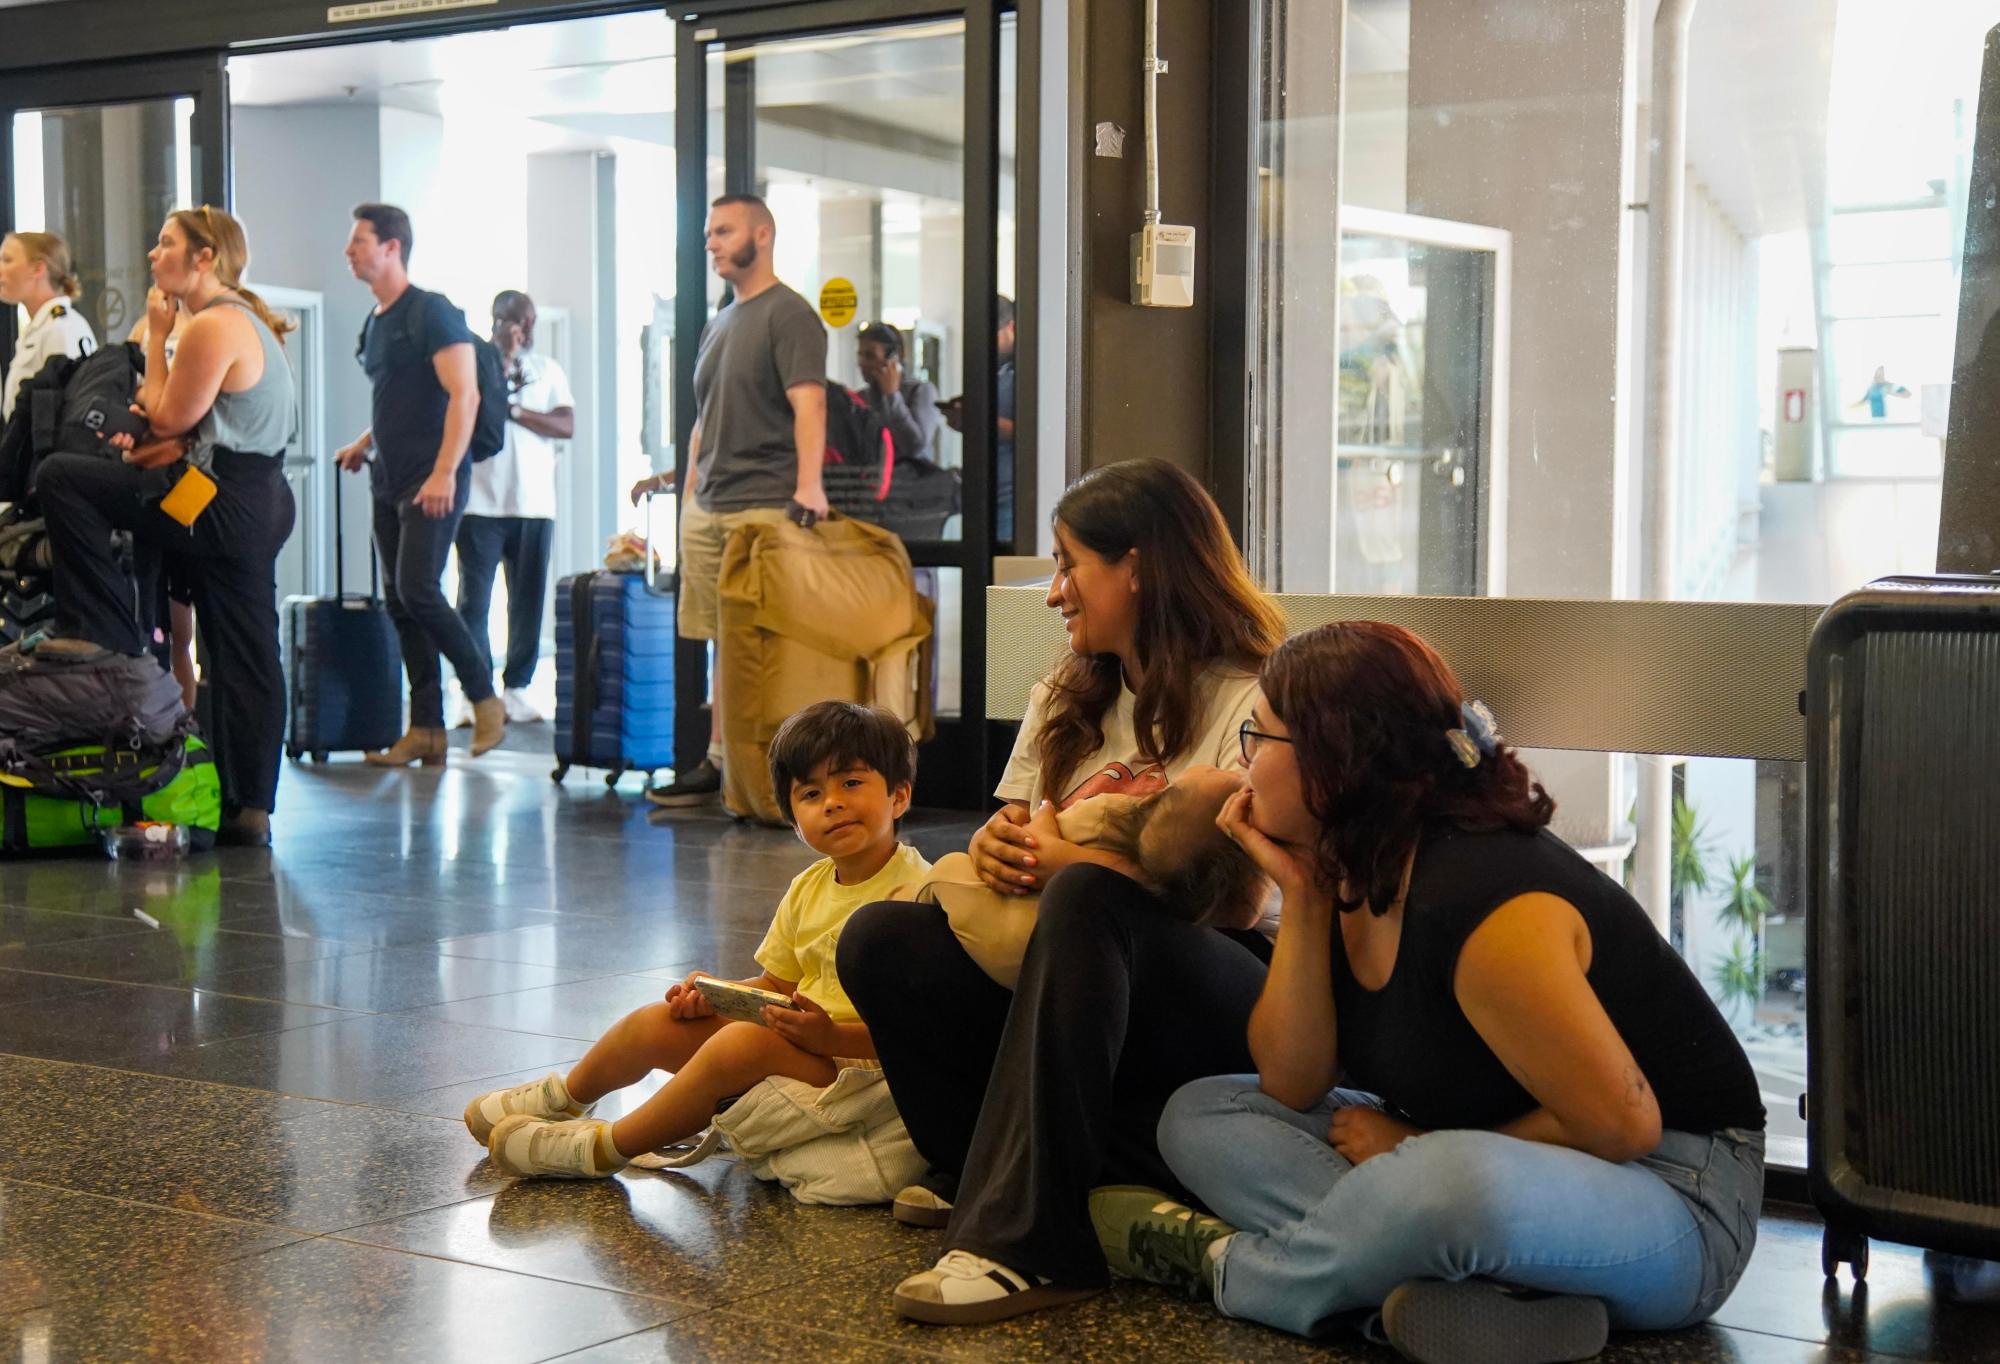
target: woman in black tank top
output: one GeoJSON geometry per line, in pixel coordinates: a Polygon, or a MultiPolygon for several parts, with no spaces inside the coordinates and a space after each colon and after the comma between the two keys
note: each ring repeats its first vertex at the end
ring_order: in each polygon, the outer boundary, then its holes
{"type": "Polygon", "coordinates": [[[1250,777],[1221,822],[1279,885],[1285,902],[1274,958],[1248,1033],[1259,1074],[1198,1081],[1177,1093],[1160,1124],[1161,1149],[1177,1176],[1219,1216],[1202,1216],[1149,1189],[1101,1189],[1092,1214],[1113,1268],[1212,1297],[1226,1313],[1313,1335],[1353,1312],[1410,1357],[1427,1361],[1568,1360],[1596,1353],[1610,1328],[1663,1329],[1701,1322],[1728,1296],[1751,1253],[1761,1201],[1764,1111],[1747,1057],[1703,989],[1629,895],[1547,831],[1554,804],[1430,647],[1397,626],[1360,622],[1325,626],[1287,642],[1263,670],[1264,701],[1242,736],[1250,777]]]}

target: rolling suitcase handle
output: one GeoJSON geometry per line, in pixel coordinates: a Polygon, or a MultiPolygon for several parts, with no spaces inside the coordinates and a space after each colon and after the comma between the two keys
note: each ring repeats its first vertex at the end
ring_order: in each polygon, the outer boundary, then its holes
{"type": "MultiPolygon", "coordinates": [[[[334,494],[335,584],[334,601],[345,603],[344,580],[344,520],[342,508],[342,480],[344,472],[335,459],[330,464],[334,494]]],[[[379,564],[371,545],[369,556],[370,578],[370,591],[366,600],[370,607],[381,602],[379,564]]]]}
{"type": "Polygon", "coordinates": [[[678,516],[677,493],[662,491],[648,491],[642,498],[642,527],[646,548],[642,572],[646,589],[655,596],[671,596],[677,588],[677,534],[678,516]],[[669,518],[676,531],[667,540],[662,554],[661,543],[655,535],[656,505],[666,499],[674,499],[673,515],[669,518]]]}

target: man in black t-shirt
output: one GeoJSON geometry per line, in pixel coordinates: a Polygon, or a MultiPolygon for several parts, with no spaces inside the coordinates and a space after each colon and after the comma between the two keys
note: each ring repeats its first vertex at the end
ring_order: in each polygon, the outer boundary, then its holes
{"type": "Polygon", "coordinates": [[[495,693],[485,656],[440,587],[441,574],[469,495],[472,472],[467,450],[478,412],[479,394],[474,338],[461,313],[445,296],[411,286],[406,269],[414,237],[407,213],[389,204],[357,205],[345,253],[353,274],[370,287],[377,304],[365,326],[357,357],[373,385],[372,427],[335,455],[340,468],[353,472],[370,465],[374,496],[374,536],[383,571],[386,606],[397,628],[410,688],[410,729],[392,748],[367,758],[378,765],[442,764],[446,746],[439,652],[450,659],[474,712],[473,756],[497,746],[504,732],[505,710],[495,693]]]}

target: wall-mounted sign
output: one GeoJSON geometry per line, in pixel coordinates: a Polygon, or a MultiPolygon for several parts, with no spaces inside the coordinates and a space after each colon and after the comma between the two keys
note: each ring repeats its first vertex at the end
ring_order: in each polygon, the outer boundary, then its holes
{"type": "Polygon", "coordinates": [[[843,327],[854,319],[858,305],[857,292],[852,282],[846,278],[836,277],[826,281],[821,289],[819,299],[819,309],[826,324],[836,329],[843,327]]]}
{"type": "Polygon", "coordinates": [[[365,0],[359,3],[349,3],[330,6],[327,13],[327,22],[333,24],[401,17],[438,11],[496,5],[499,0],[365,0]]]}

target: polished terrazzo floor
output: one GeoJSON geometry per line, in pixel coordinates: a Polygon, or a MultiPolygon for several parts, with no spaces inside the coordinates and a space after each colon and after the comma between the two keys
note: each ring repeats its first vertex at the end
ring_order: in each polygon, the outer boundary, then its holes
{"type": "MultiPolygon", "coordinates": [[[[1389,1359],[1356,1339],[1309,1345],[1128,1284],[1081,1306],[976,1331],[943,1331],[904,1324],[888,1310],[889,1287],[936,1256],[938,1235],[899,1228],[883,1210],[805,1209],[727,1161],[591,1184],[512,1184],[495,1176],[458,1118],[470,1095],[569,1063],[605,1025],[697,966],[744,973],[778,893],[811,854],[779,832],[736,827],[718,814],[649,817],[645,803],[579,772],[561,789],[547,779],[548,761],[510,740],[510,751],[433,772],[381,773],[353,763],[287,769],[274,852],[219,852],[166,871],[85,859],[0,867],[0,1360],[248,1359],[541,1361],[968,1358],[1389,1359]]],[[[1917,1253],[1878,1245],[1867,1293],[1822,1296],[1816,1225],[1804,1213],[1772,1210],[1749,1275],[1713,1324],[1691,1332],[1616,1338],[1606,1358],[1631,1360],[2000,1359],[2000,1309],[1950,1303],[1917,1253]]],[[[963,845],[968,818],[918,814],[906,828],[930,856],[963,845]]]]}

